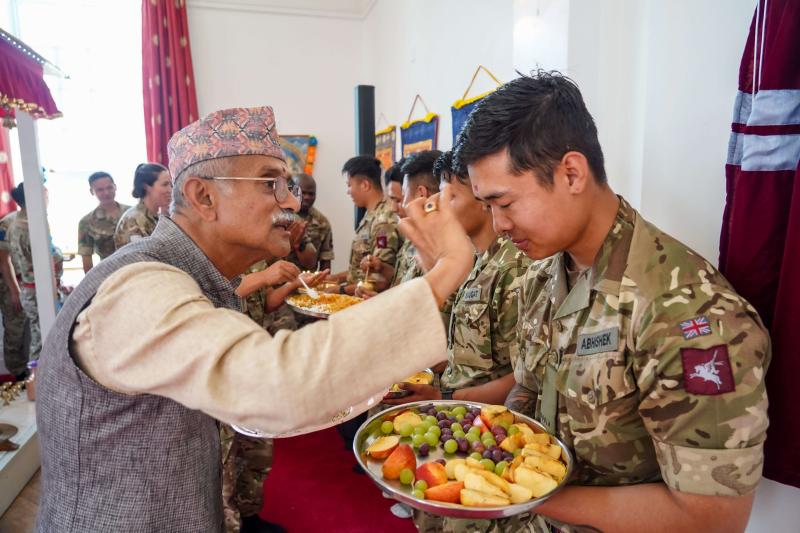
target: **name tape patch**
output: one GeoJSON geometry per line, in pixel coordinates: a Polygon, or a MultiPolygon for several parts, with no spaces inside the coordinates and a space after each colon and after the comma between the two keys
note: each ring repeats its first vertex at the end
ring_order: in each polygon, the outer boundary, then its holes
{"type": "Polygon", "coordinates": [[[589,355],[604,352],[613,351],[618,349],[619,339],[619,327],[614,327],[594,333],[579,335],[577,343],[577,355],[589,355]]]}
{"type": "Polygon", "coordinates": [[[475,287],[465,290],[464,295],[464,302],[470,302],[479,301],[481,292],[480,287],[475,287]]]}

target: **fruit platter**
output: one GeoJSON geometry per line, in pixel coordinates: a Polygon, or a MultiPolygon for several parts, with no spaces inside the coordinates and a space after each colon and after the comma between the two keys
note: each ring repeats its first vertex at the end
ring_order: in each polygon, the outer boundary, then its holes
{"type": "MultiPolygon", "coordinates": [[[[434,380],[434,374],[431,369],[427,369],[417,373],[403,380],[404,383],[431,385],[434,380]]],[[[403,389],[401,387],[401,383],[395,383],[388,392],[385,397],[390,399],[401,398],[412,394],[412,391],[403,389]]]]}
{"type": "Polygon", "coordinates": [[[307,294],[299,293],[293,294],[286,298],[285,302],[291,309],[300,314],[312,317],[325,319],[334,313],[363,301],[362,299],[354,296],[339,294],[334,294],[319,292],[319,298],[313,299],[307,294]]]}
{"type": "Polygon", "coordinates": [[[561,489],[569,480],[573,466],[572,455],[567,447],[535,420],[501,406],[459,401],[412,402],[383,411],[366,421],[359,430],[354,441],[354,452],[359,463],[378,486],[397,500],[423,511],[442,516],[484,519],[502,518],[528,512],[561,489]]]}

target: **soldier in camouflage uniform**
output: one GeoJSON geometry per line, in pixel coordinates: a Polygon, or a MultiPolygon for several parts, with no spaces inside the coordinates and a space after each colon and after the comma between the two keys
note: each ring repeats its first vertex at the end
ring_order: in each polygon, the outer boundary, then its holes
{"type": "MultiPolygon", "coordinates": [[[[351,249],[348,271],[329,276],[329,280],[340,283],[340,292],[354,295],[358,281],[363,281],[365,273],[361,266],[363,258],[371,254],[392,272],[401,241],[397,226],[399,219],[383,195],[381,183],[381,169],[379,160],[369,156],[357,156],[347,161],[342,169],[348,183],[348,191],[357,207],[367,208],[367,212],[358,225],[351,249]]],[[[389,286],[390,276],[374,275],[370,271],[370,281],[374,282],[379,292],[389,286]]]]}
{"type": "Polygon", "coordinates": [[[140,199],[137,205],[130,208],[120,218],[114,233],[114,243],[117,249],[128,243],[151,235],[155,229],[160,213],[167,213],[172,198],[172,180],[166,167],[157,163],[144,163],[137,166],[134,177],[132,197],[140,199]]]}
{"type": "Polygon", "coordinates": [[[79,220],[78,235],[78,255],[82,256],[84,273],[93,267],[93,257],[95,253],[103,260],[115,251],[114,235],[117,224],[121,216],[131,207],[115,201],[116,187],[112,177],[108,173],[102,172],[95,172],[88,177],[91,193],[98,198],[99,206],[79,220]]]}
{"type": "Polygon", "coordinates": [[[471,115],[455,147],[458,168],[468,168],[475,195],[491,204],[495,227],[508,233],[531,258],[545,260],[524,280],[520,316],[521,355],[515,368],[516,384],[507,401],[508,407],[534,415],[571,448],[576,462],[569,486],[537,507],[536,530],[648,530],[655,516],[663,530],[744,530],[762,468],[765,433],[768,423],[764,376],[771,356],[769,337],[756,312],[708,261],[643,219],[625,200],[616,196],[607,184],[596,129],[575,84],[557,73],[540,73],[513,81],[486,97],[471,115]]]}
{"type": "MultiPolygon", "coordinates": [[[[407,386],[414,394],[392,403],[443,399],[461,399],[494,404],[503,403],[514,382],[512,369],[518,358],[519,348],[517,333],[519,288],[531,261],[510,240],[497,234],[492,227],[492,218],[484,203],[474,199],[468,177],[453,175],[451,153],[442,154],[435,168],[435,174],[453,194],[452,208],[476,248],[476,260],[472,271],[457,292],[453,301],[448,330],[447,365],[441,377],[438,389],[431,386],[407,386]]],[[[427,533],[458,532],[515,531],[525,527],[530,518],[527,514],[497,521],[445,518],[417,512],[414,520],[419,531],[427,533]]]]}
{"type": "Polygon", "coordinates": [[[14,211],[0,219],[0,268],[2,272],[3,279],[0,283],[0,309],[2,313],[4,337],[3,342],[3,350],[5,367],[15,378],[23,378],[27,372],[28,355],[25,349],[25,338],[26,316],[21,306],[20,293],[15,270],[11,262],[10,249],[8,239],[10,226],[18,213],[14,211]]]}
{"type": "Polygon", "coordinates": [[[313,207],[316,197],[316,183],[312,177],[306,174],[299,174],[294,178],[302,193],[301,206],[297,216],[305,225],[305,230],[301,235],[296,244],[292,242],[292,251],[286,259],[304,270],[319,271],[329,269],[334,258],[332,239],[332,229],[329,221],[320,211],[313,207]]]}

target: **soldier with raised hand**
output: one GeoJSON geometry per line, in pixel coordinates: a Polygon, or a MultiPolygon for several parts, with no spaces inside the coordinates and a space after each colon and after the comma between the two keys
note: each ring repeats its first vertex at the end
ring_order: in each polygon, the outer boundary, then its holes
{"type": "Polygon", "coordinates": [[[292,250],[287,260],[305,270],[318,271],[329,269],[334,258],[331,225],[327,217],[314,207],[316,196],[317,186],[313,177],[307,174],[296,174],[293,179],[296,186],[300,189],[301,195],[300,209],[297,214],[298,220],[290,232],[296,228],[291,241],[292,250]]]}
{"type": "Polygon", "coordinates": [[[116,185],[111,175],[107,172],[99,171],[91,174],[88,179],[91,194],[97,198],[99,205],[79,221],[78,232],[78,253],[81,257],[84,272],[88,272],[93,266],[93,256],[96,252],[102,261],[115,251],[114,234],[118,221],[130,207],[115,201],[116,185]]]}
{"type": "MultiPolygon", "coordinates": [[[[388,404],[400,404],[416,401],[452,399],[502,405],[514,384],[513,366],[519,356],[519,344],[517,334],[519,288],[524,275],[531,265],[531,260],[508,239],[494,230],[488,205],[474,198],[468,176],[455,174],[452,169],[452,152],[446,152],[437,159],[433,172],[442,190],[450,191],[450,206],[475,247],[475,264],[469,276],[456,293],[448,323],[447,363],[438,386],[403,383],[401,387],[412,392],[409,396],[395,400],[383,400],[388,404]]],[[[415,511],[415,522],[420,532],[452,531],[456,532],[517,531],[531,518],[527,514],[498,521],[443,518],[415,511]]]]}
{"type": "Polygon", "coordinates": [[[756,312],[709,262],[647,221],[608,185],[596,127],[574,82],[558,73],[539,72],[513,80],[482,100],[468,119],[454,151],[455,166],[469,174],[475,196],[491,205],[496,230],[509,234],[516,246],[531,258],[544,260],[538,269],[531,269],[523,285],[520,316],[522,346],[515,370],[516,384],[506,403],[509,407],[535,416],[568,445],[576,458],[572,484],[536,508],[539,531],[587,529],[606,531],[742,531],[746,526],[763,465],[763,444],[768,423],[764,377],[770,358],[770,339],[756,312]]]}
{"type": "Polygon", "coordinates": [[[20,297],[20,289],[14,267],[11,260],[9,241],[9,230],[11,224],[17,216],[18,211],[12,211],[0,219],[0,273],[2,277],[0,284],[0,309],[2,313],[3,327],[3,351],[5,367],[16,379],[23,379],[27,374],[28,353],[26,353],[24,340],[25,334],[26,316],[22,308],[20,297]]]}

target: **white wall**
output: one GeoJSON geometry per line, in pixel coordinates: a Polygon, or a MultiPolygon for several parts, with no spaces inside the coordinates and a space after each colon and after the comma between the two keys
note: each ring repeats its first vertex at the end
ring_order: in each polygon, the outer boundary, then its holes
{"type": "Polygon", "coordinates": [[[196,79],[199,110],[202,114],[229,107],[271,105],[275,110],[279,132],[286,134],[315,134],[319,141],[314,173],[318,186],[317,207],[329,218],[334,229],[335,270],[342,270],[347,264],[353,232],[353,207],[340,172],[344,162],[354,155],[354,87],[359,81],[362,21],[357,19],[286,15],[255,11],[210,9],[189,3],[188,14],[194,71],[196,79]]]}
{"type": "MultiPolygon", "coordinates": [[[[438,149],[446,150],[452,146],[452,126],[450,107],[454,101],[462,97],[477,66],[481,63],[503,82],[515,77],[512,66],[513,46],[513,0],[497,0],[490,2],[478,0],[422,0],[384,1],[378,0],[364,21],[363,60],[362,80],[376,86],[376,117],[382,112],[391,123],[398,126],[407,119],[415,95],[419,92],[431,112],[440,114],[438,149]]],[[[477,95],[496,86],[489,77],[481,73],[469,95],[477,95]]],[[[413,119],[424,116],[424,111],[418,103],[413,119]]]]}

